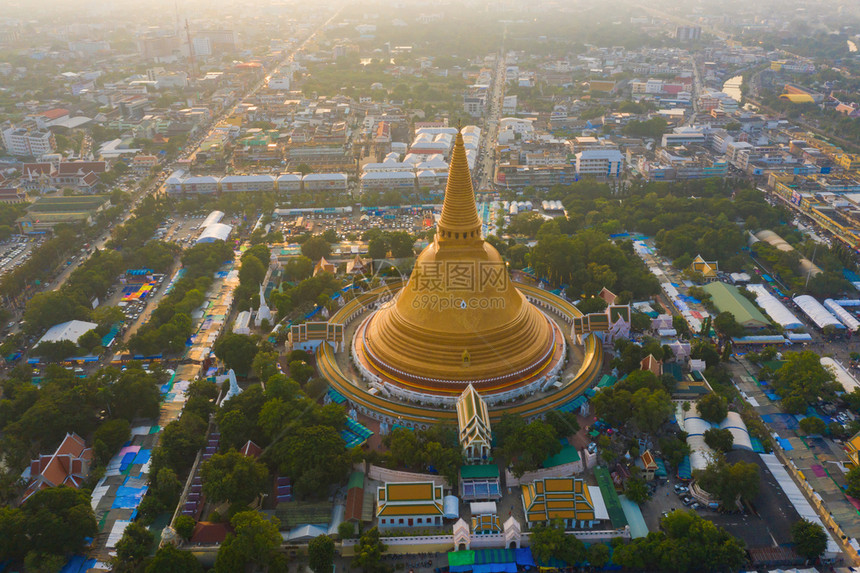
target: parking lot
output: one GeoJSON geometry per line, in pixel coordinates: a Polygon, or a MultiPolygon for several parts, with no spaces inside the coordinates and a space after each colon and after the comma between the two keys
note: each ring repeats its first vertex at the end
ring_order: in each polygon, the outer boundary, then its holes
{"type": "Polygon", "coordinates": [[[310,214],[298,216],[291,216],[280,219],[279,228],[288,241],[290,236],[300,235],[305,233],[322,234],[331,228],[335,231],[339,240],[347,240],[351,234],[359,238],[365,232],[371,229],[377,229],[387,232],[403,231],[412,234],[421,233],[435,223],[435,215],[433,210],[411,210],[407,212],[396,212],[392,210],[383,213],[379,211],[373,211],[361,214],[310,214]]]}
{"type": "Polygon", "coordinates": [[[44,237],[35,237],[23,235],[14,235],[7,240],[0,242],[0,277],[13,271],[28,260],[31,256],[33,250],[44,242],[44,237]]]}

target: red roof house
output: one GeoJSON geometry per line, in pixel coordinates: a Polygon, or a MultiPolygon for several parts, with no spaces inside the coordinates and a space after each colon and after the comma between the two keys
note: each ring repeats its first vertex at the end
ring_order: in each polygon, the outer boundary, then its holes
{"type": "Polygon", "coordinates": [[[86,447],[85,441],[75,433],[67,434],[63,441],[54,453],[50,455],[43,455],[31,461],[30,468],[30,482],[22,498],[22,503],[39,490],[65,485],[76,489],[80,487],[88,474],[93,456],[93,452],[91,448],[86,447]]]}

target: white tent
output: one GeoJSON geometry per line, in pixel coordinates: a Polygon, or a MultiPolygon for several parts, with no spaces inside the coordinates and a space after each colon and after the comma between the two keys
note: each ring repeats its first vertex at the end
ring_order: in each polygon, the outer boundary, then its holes
{"type": "Polygon", "coordinates": [[[808,295],[800,295],[793,299],[800,309],[821,329],[829,326],[833,326],[839,329],[845,329],[844,325],[829,311],[814,298],[808,295]]]}
{"type": "Polygon", "coordinates": [[[226,241],[232,231],[232,226],[221,223],[214,223],[205,228],[198,239],[196,240],[196,244],[215,242],[219,240],[226,241]]]}
{"type": "Polygon", "coordinates": [[[802,328],[803,324],[783,303],[769,292],[764,285],[758,284],[749,284],[746,288],[756,295],[756,302],[772,320],[784,328],[790,330],[802,328]]]}
{"type": "Polygon", "coordinates": [[[497,507],[496,503],[491,501],[485,502],[474,502],[470,503],[470,511],[472,516],[483,515],[493,515],[497,514],[497,507]]]}
{"type": "Polygon", "coordinates": [[[860,323],[857,319],[834,300],[829,298],[824,301],[824,306],[836,316],[847,328],[853,332],[856,332],[860,327],[860,323]]]}
{"type": "Polygon", "coordinates": [[[735,412],[728,412],[727,418],[718,425],[722,429],[728,429],[731,433],[733,437],[733,449],[740,449],[752,451],[752,444],[748,430],[739,413],[735,412]]]}
{"type": "Polygon", "coordinates": [[[95,323],[77,320],[73,320],[53,326],[41,337],[36,346],[46,342],[53,342],[70,341],[76,343],[81,336],[90,330],[95,329],[98,325],[95,323]]]}
{"type": "Polygon", "coordinates": [[[855,388],[860,388],[860,384],[853,375],[849,372],[839,363],[830,357],[823,357],[819,360],[822,365],[833,373],[836,380],[843,388],[846,393],[851,393],[855,388]]]}

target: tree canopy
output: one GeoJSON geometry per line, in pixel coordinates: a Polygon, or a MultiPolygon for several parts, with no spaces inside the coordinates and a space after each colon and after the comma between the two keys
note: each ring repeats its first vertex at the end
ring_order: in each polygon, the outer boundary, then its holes
{"type": "Polygon", "coordinates": [[[573,535],[567,535],[562,521],[555,521],[547,525],[541,523],[535,524],[531,531],[531,550],[538,563],[549,564],[552,559],[558,559],[571,566],[584,562],[587,555],[584,543],[573,535]]]}
{"type": "Polygon", "coordinates": [[[613,555],[613,562],[627,569],[638,571],[648,571],[677,573],[719,572],[729,570],[737,570],[743,566],[747,559],[743,543],[712,522],[704,519],[691,511],[675,510],[661,520],[661,530],[649,533],[647,537],[636,539],[627,544],[617,546],[613,555]]]}
{"type": "Polygon", "coordinates": [[[277,552],[283,540],[278,530],[279,522],[276,518],[268,518],[256,511],[246,511],[235,514],[230,521],[235,533],[230,533],[220,547],[215,561],[214,572],[219,573],[232,573],[246,570],[249,566],[266,567],[280,562],[286,559],[277,552]]]}
{"type": "Polygon", "coordinates": [[[252,457],[247,457],[235,450],[231,450],[225,454],[215,454],[200,467],[204,493],[211,502],[218,503],[228,501],[238,506],[247,506],[267,489],[269,474],[266,466],[258,462],[252,457]]]}
{"type": "Polygon", "coordinates": [[[833,373],[821,364],[819,355],[809,349],[801,352],[786,352],[783,356],[784,363],[774,374],[771,381],[775,391],[782,399],[784,409],[793,414],[805,413],[807,404],[834,398],[836,391],[841,391],[841,386],[835,381],[833,373]]]}
{"type": "Polygon", "coordinates": [[[755,463],[739,462],[730,465],[723,456],[719,456],[708,465],[705,470],[693,472],[699,486],[716,497],[724,508],[731,509],[735,508],[738,500],[752,501],[758,493],[760,485],[760,477],[759,468],[755,463]]]}
{"type": "Polygon", "coordinates": [[[99,532],[91,506],[88,492],[63,486],[38,491],[30,497],[22,507],[16,508],[5,506],[0,508],[0,557],[20,561],[29,555],[38,560],[42,560],[46,556],[62,556],[83,551],[86,537],[93,537],[99,532]]]}
{"type": "Polygon", "coordinates": [[[327,535],[324,535],[313,538],[308,545],[308,565],[314,573],[329,573],[332,571],[335,554],[335,545],[333,539],[327,535]]]}
{"type": "Polygon", "coordinates": [[[822,555],[826,549],[827,545],[827,533],[821,525],[805,519],[801,519],[793,524],[791,528],[792,541],[796,552],[807,559],[812,560],[816,559],[822,555]]]}
{"type": "Polygon", "coordinates": [[[696,403],[697,409],[701,417],[706,421],[716,424],[721,423],[726,417],[728,413],[728,403],[726,399],[718,394],[712,392],[700,398],[696,403]]]}

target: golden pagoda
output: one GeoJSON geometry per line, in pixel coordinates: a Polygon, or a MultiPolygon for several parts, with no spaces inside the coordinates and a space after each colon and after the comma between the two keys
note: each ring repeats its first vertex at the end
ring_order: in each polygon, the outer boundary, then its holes
{"type": "Polygon", "coordinates": [[[484,392],[503,392],[536,380],[563,357],[565,349],[562,333],[557,325],[528,301],[509,279],[506,264],[495,248],[483,240],[462,135],[458,132],[452,154],[443,206],[434,241],[419,254],[409,281],[392,301],[372,314],[357,330],[356,358],[376,376],[419,393],[458,395],[470,384],[484,392]]]}

